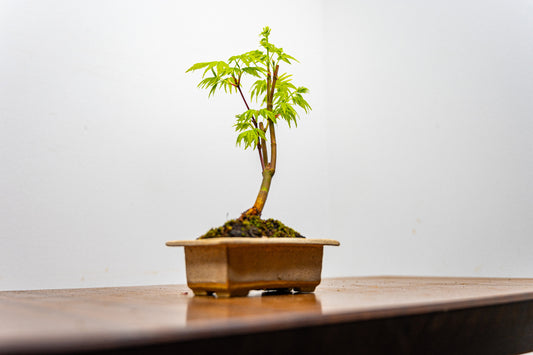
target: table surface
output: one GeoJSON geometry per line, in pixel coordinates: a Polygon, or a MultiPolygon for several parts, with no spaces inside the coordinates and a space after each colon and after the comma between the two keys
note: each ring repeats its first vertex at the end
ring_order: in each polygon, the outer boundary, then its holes
{"type": "Polygon", "coordinates": [[[140,345],[152,342],[182,341],[255,332],[290,329],[297,327],[369,320],[505,304],[513,302],[533,301],[533,279],[412,277],[349,277],[323,280],[315,293],[305,294],[273,295],[253,290],[248,297],[227,299],[211,297],[195,297],[185,285],[172,285],[129,287],[24,291],[0,291],[0,352],[20,350],[45,349],[107,348],[140,345]]]}

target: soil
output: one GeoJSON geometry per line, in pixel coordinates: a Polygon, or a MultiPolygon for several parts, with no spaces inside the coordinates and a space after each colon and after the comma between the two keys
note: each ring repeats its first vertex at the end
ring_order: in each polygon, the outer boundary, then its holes
{"type": "Polygon", "coordinates": [[[205,234],[196,239],[203,239],[223,237],[242,237],[259,238],[263,237],[276,238],[306,238],[293,229],[284,225],[284,224],[277,220],[271,219],[263,220],[257,216],[252,216],[239,219],[230,220],[220,227],[211,229],[205,234]]]}

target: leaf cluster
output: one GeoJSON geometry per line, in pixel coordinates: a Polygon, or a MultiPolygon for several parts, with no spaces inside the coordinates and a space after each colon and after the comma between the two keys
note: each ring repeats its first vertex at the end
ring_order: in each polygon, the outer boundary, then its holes
{"type": "Polygon", "coordinates": [[[243,145],[245,149],[258,147],[261,141],[267,141],[266,132],[270,125],[275,125],[281,119],[287,122],[289,127],[293,124],[297,126],[298,113],[296,108],[300,108],[307,114],[312,108],[303,96],[310,91],[305,87],[293,85],[292,76],[286,73],[278,73],[280,63],[291,64],[297,60],[280,48],[269,42],[270,28],[266,26],[260,34],[261,38],[259,42],[261,49],[251,51],[238,55],[232,56],[225,61],[199,62],[190,67],[187,72],[203,70],[203,75],[198,87],[209,90],[209,96],[213,95],[217,90],[223,90],[227,93],[240,93],[248,110],[236,115],[235,129],[238,134],[237,139],[237,145],[243,145]],[[245,76],[256,79],[251,86],[249,95],[251,103],[255,102],[261,108],[251,109],[243,93],[242,80],[245,76]]]}

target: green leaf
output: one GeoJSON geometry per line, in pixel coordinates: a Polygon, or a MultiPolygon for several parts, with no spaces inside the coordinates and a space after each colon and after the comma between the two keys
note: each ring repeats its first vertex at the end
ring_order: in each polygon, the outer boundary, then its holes
{"type": "Polygon", "coordinates": [[[249,129],[251,130],[244,131],[239,134],[237,138],[236,144],[240,146],[244,143],[244,149],[249,149],[247,148],[252,147],[252,149],[255,149],[259,141],[259,135],[255,129],[249,129]]]}
{"type": "Polygon", "coordinates": [[[229,66],[228,64],[222,61],[218,61],[216,65],[216,70],[218,75],[226,75],[225,70],[230,67],[229,66]]]}
{"type": "Polygon", "coordinates": [[[291,60],[296,62],[300,62],[297,59],[290,55],[285,53],[283,53],[279,55],[278,59],[283,61],[289,64],[293,64],[289,61],[291,60]]]}
{"type": "Polygon", "coordinates": [[[267,39],[268,39],[268,38],[270,34],[271,30],[268,26],[265,26],[262,31],[260,35],[261,36],[262,36],[267,39]]]}
{"type": "Polygon", "coordinates": [[[242,68],[243,71],[244,72],[251,75],[256,77],[260,77],[260,75],[259,73],[261,72],[262,68],[254,67],[246,67],[242,68]]]}
{"type": "Polygon", "coordinates": [[[214,85],[213,85],[208,95],[208,98],[215,93],[217,86],[217,84],[216,84],[214,85]]]}
{"type": "Polygon", "coordinates": [[[297,105],[301,107],[307,114],[311,109],[311,107],[307,102],[301,95],[302,94],[295,94],[292,98],[292,102],[297,105]]]}
{"type": "Polygon", "coordinates": [[[209,62],[200,62],[202,63],[197,63],[192,66],[188,69],[187,69],[186,73],[191,71],[195,71],[196,70],[201,69],[209,65],[211,63],[209,62]]]}
{"type": "Polygon", "coordinates": [[[216,77],[207,77],[209,78],[204,78],[198,85],[199,88],[207,88],[211,87],[217,83],[218,82],[218,78],[216,77]]]}
{"type": "Polygon", "coordinates": [[[235,131],[239,132],[252,128],[254,128],[250,121],[248,120],[244,121],[238,121],[235,125],[234,123],[235,131]]]}
{"type": "Polygon", "coordinates": [[[266,80],[262,79],[260,79],[255,82],[252,86],[251,96],[252,100],[256,100],[257,101],[259,96],[264,94],[265,92],[266,94],[267,84],[266,80]]]}
{"type": "Polygon", "coordinates": [[[291,79],[292,75],[285,73],[280,74],[282,75],[278,75],[278,77],[277,82],[280,83],[289,82],[293,79],[291,79]]]}
{"type": "Polygon", "coordinates": [[[272,120],[275,123],[276,120],[275,113],[265,108],[257,111],[257,116],[260,116],[268,120],[272,120]]]}
{"type": "Polygon", "coordinates": [[[267,138],[264,131],[259,128],[254,128],[254,129],[260,138],[266,141],[267,141],[267,138]]]}

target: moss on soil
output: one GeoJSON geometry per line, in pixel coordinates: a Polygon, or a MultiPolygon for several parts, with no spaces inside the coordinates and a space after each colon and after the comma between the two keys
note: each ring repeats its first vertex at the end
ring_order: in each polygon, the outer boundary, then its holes
{"type": "Polygon", "coordinates": [[[262,237],[277,238],[305,238],[301,234],[277,220],[271,219],[263,220],[257,216],[250,216],[241,220],[239,219],[230,220],[220,227],[211,229],[205,234],[197,238],[199,239],[203,239],[223,237],[245,237],[258,238],[262,237]]]}

